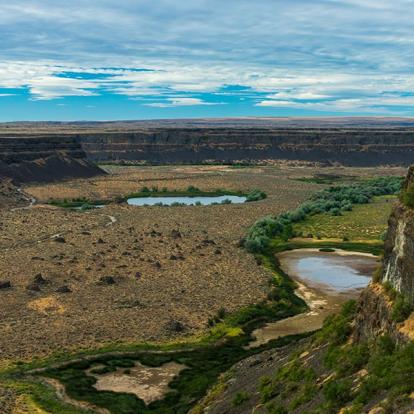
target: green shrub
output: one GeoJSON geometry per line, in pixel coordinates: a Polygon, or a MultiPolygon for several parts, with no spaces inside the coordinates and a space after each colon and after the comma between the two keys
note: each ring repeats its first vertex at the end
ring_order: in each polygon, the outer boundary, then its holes
{"type": "Polygon", "coordinates": [[[247,194],[246,198],[246,202],[258,201],[266,198],[267,196],[267,194],[260,190],[256,189],[254,189],[247,194]]]}
{"type": "MultiPolygon", "coordinates": [[[[373,196],[382,195],[394,194],[399,191],[401,184],[401,179],[397,177],[385,177],[364,182],[353,185],[331,187],[317,193],[308,201],[304,203],[293,211],[276,216],[269,216],[258,220],[249,230],[246,240],[245,247],[252,253],[265,252],[268,248],[272,239],[279,238],[286,240],[293,236],[292,224],[304,220],[307,216],[319,213],[326,213],[334,215],[341,215],[343,211],[348,211],[353,204],[359,204],[368,203],[373,196]]],[[[317,235],[317,239],[321,239],[321,235],[317,235]]]]}
{"type": "Polygon", "coordinates": [[[408,186],[401,194],[400,198],[404,205],[405,205],[410,208],[414,208],[414,183],[412,183],[408,185],[408,186]]]}
{"type": "Polygon", "coordinates": [[[399,295],[394,302],[391,315],[393,320],[399,323],[399,322],[403,322],[404,320],[408,318],[412,311],[413,310],[411,305],[407,299],[403,296],[399,295]]]}
{"type": "Polygon", "coordinates": [[[332,380],[327,383],[323,389],[323,393],[327,401],[333,405],[339,407],[347,402],[351,399],[351,392],[352,382],[349,378],[344,380],[332,380]]]}
{"type": "Polygon", "coordinates": [[[200,189],[192,185],[191,185],[187,187],[187,192],[190,193],[196,193],[200,192],[200,189]]]}
{"type": "Polygon", "coordinates": [[[232,402],[233,406],[239,406],[249,399],[250,397],[249,393],[248,393],[244,391],[239,391],[235,396],[232,402]]]}

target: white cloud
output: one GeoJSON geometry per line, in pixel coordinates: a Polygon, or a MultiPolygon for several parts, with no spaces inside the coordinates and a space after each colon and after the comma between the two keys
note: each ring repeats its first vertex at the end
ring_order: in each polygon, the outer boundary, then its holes
{"type": "Polygon", "coordinates": [[[315,0],[274,1],[270,0],[194,0],[190,2],[179,2],[175,0],[158,0],[150,4],[145,0],[98,1],[74,0],[67,2],[52,0],[16,0],[0,3],[0,36],[3,40],[0,50],[0,88],[7,89],[28,90],[34,100],[56,99],[67,96],[87,96],[111,93],[142,100],[144,104],[154,107],[205,105],[211,104],[205,94],[216,94],[228,99],[237,97],[255,102],[258,107],[291,108],[346,111],[365,109],[371,111],[396,110],[401,106],[412,108],[414,104],[409,95],[414,93],[414,0],[315,0]],[[242,85],[247,89],[234,92],[221,89],[229,85],[242,85]]]}
{"type": "Polygon", "coordinates": [[[220,103],[215,103],[207,102],[197,98],[192,98],[180,97],[178,98],[168,98],[168,102],[159,102],[144,104],[146,106],[162,108],[166,108],[184,106],[189,106],[212,105],[216,105],[220,103]]]}

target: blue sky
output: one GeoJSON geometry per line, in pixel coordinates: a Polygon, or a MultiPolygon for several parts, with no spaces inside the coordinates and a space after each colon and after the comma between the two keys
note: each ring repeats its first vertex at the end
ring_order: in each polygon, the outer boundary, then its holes
{"type": "Polygon", "coordinates": [[[0,3],[0,121],[25,120],[95,120],[249,116],[312,116],[343,115],[414,116],[414,0],[380,0],[180,0],[14,0],[0,3]]]}

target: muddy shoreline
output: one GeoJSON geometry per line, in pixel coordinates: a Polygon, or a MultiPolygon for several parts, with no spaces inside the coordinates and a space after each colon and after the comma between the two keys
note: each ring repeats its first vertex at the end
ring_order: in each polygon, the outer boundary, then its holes
{"type": "Polygon", "coordinates": [[[293,335],[316,331],[322,327],[323,322],[327,316],[338,312],[342,304],[351,299],[356,299],[359,295],[362,289],[349,289],[342,291],[336,290],[327,285],[321,283],[313,282],[300,276],[295,265],[298,259],[311,255],[334,258],[342,262],[345,260],[346,264],[361,273],[370,274],[375,269],[378,258],[371,254],[355,252],[349,252],[338,249],[333,252],[322,252],[317,249],[300,249],[296,250],[283,252],[277,255],[281,269],[289,275],[297,284],[296,294],[302,298],[307,304],[309,308],[307,312],[275,322],[267,324],[263,327],[256,329],[251,335],[256,339],[248,345],[248,348],[254,348],[262,345],[272,340],[288,335],[293,335]],[[372,259],[372,264],[366,261],[372,259]]]}

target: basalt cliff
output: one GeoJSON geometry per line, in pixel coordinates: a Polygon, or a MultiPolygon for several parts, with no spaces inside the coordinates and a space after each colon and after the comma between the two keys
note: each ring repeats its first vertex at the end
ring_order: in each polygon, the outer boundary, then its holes
{"type": "Polygon", "coordinates": [[[289,161],[311,163],[319,165],[371,166],[388,165],[409,165],[414,162],[414,120],[388,120],[372,118],[336,119],[256,119],[159,121],[92,123],[28,123],[4,124],[0,126],[0,175],[10,176],[20,180],[44,179],[34,161],[52,158],[51,167],[55,167],[57,162],[54,158],[65,156],[64,160],[60,159],[62,166],[55,179],[70,176],[68,157],[70,157],[72,176],[89,176],[100,172],[89,163],[166,164],[226,163],[251,163],[262,164],[289,161]]]}
{"type": "MultiPolygon", "coordinates": [[[[388,229],[384,246],[384,256],[381,269],[376,277],[376,283],[372,283],[370,287],[365,290],[361,296],[357,317],[355,323],[355,329],[354,336],[356,340],[366,340],[386,333],[392,336],[397,342],[406,342],[414,339],[414,317],[406,318],[410,310],[414,308],[414,210],[400,201],[395,207],[389,219],[388,229]],[[400,309],[396,308],[396,302],[400,309]]],[[[408,188],[414,184],[414,167],[410,167],[402,192],[406,192],[408,188]]]]}
{"type": "Polygon", "coordinates": [[[0,134],[0,178],[7,179],[11,179],[16,184],[31,182],[45,182],[56,181],[69,178],[86,178],[105,173],[101,169],[88,160],[86,155],[76,137],[70,136],[47,136],[25,135],[9,136],[0,134]]]}

